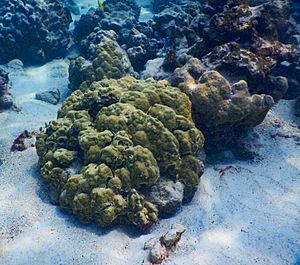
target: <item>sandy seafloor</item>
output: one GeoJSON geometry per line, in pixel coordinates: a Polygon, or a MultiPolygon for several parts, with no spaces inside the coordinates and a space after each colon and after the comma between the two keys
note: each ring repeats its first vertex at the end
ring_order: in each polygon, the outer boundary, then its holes
{"type": "Polygon", "coordinates": [[[11,265],[93,264],[120,265],[126,264],[133,265],[147,264],[147,252],[143,250],[143,245],[149,238],[158,237],[174,223],[182,224],[188,228],[179,244],[177,251],[168,258],[164,264],[210,265],[225,264],[260,264],[273,265],[296,264],[297,255],[300,251],[300,138],[299,122],[293,115],[293,101],[282,100],[272,109],[263,123],[254,130],[260,136],[255,140],[259,150],[259,156],[253,161],[245,162],[235,161],[207,166],[199,188],[192,202],[184,206],[178,214],[171,218],[162,220],[152,229],[150,234],[141,235],[131,228],[118,226],[108,229],[100,229],[93,225],[82,225],[74,218],[61,212],[58,207],[51,204],[47,196],[47,190],[38,173],[37,163],[38,159],[34,147],[29,147],[25,152],[10,153],[10,147],[14,139],[24,130],[37,130],[46,122],[55,118],[58,107],[34,99],[35,92],[60,87],[62,94],[67,94],[67,61],[57,60],[38,68],[28,68],[11,76],[13,93],[16,105],[20,108],[21,112],[7,111],[0,114],[0,157],[3,163],[0,168],[0,264],[11,265]],[[233,166],[222,177],[218,171],[227,166],[233,166]]]}
{"type": "Polygon", "coordinates": [[[271,110],[263,123],[254,130],[260,136],[254,140],[260,154],[255,160],[246,162],[236,161],[207,165],[198,190],[192,202],[184,206],[178,214],[171,218],[160,220],[158,224],[152,228],[149,234],[141,234],[129,227],[115,226],[109,229],[98,228],[94,225],[81,225],[75,218],[60,211],[59,207],[52,205],[48,199],[47,187],[43,183],[38,172],[38,158],[33,146],[22,152],[10,153],[10,147],[14,139],[24,130],[38,130],[44,123],[56,118],[56,114],[58,107],[33,99],[36,92],[59,88],[64,96],[68,95],[67,82],[67,60],[57,60],[40,67],[28,68],[10,75],[14,100],[20,111],[7,111],[0,114],[0,265],[137,265],[148,264],[147,258],[148,252],[143,250],[144,242],[153,237],[158,237],[174,223],[182,224],[188,229],[182,238],[177,249],[163,264],[167,265],[242,265],[258,264],[273,265],[300,264],[300,122],[293,114],[293,101],[282,100],[271,110]],[[228,166],[232,166],[222,177],[218,171],[228,166]]]}

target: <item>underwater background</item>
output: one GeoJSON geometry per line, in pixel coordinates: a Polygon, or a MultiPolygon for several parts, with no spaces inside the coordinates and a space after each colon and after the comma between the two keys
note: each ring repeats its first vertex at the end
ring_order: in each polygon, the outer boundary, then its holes
{"type": "Polygon", "coordinates": [[[278,0],[155,0],[151,1],[117,0],[2,0],[0,9],[0,264],[198,264],[298,264],[299,251],[300,213],[299,145],[300,85],[300,1],[278,0]],[[145,246],[154,238],[156,243],[145,246]]]}

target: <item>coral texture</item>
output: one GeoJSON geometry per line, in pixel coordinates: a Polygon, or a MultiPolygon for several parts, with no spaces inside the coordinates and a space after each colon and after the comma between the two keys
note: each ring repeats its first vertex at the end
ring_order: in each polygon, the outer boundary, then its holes
{"type": "Polygon", "coordinates": [[[190,98],[193,104],[193,112],[196,125],[204,132],[206,139],[206,150],[212,152],[223,148],[233,143],[232,140],[237,139],[237,134],[239,130],[255,126],[261,123],[270,109],[274,105],[274,101],[271,96],[267,95],[250,94],[247,82],[242,79],[232,85],[219,73],[215,71],[204,71],[199,60],[193,58],[188,61],[186,65],[177,69],[171,79],[171,84],[180,87],[190,98]]]}
{"type": "Polygon", "coordinates": [[[83,56],[76,57],[70,64],[69,72],[70,88],[76,89],[85,81],[89,82],[101,80],[105,78],[112,78],[117,79],[129,74],[133,74],[133,70],[127,54],[123,48],[118,43],[118,37],[123,35],[122,33],[118,34],[121,30],[130,29],[137,23],[140,13],[140,8],[134,0],[119,1],[113,0],[108,0],[104,2],[104,8],[105,12],[99,9],[90,9],[87,14],[82,16],[76,26],[74,31],[75,39],[83,56]]]}
{"type": "Polygon", "coordinates": [[[63,55],[66,51],[70,40],[69,25],[72,20],[69,10],[64,6],[60,0],[45,0],[41,1],[35,0],[28,1],[14,0],[2,0],[0,8],[0,61],[5,63],[16,58],[20,59],[24,62],[44,62],[63,55]]]}
{"type": "Polygon", "coordinates": [[[295,49],[298,44],[294,42],[299,31],[295,25],[290,21],[291,5],[290,1],[285,0],[263,1],[231,0],[224,7],[211,17],[203,39],[190,50],[190,54],[201,58],[205,56],[204,60],[207,62],[209,57],[210,65],[210,70],[220,70],[220,68],[227,67],[227,72],[232,76],[237,76],[241,73],[245,75],[245,79],[249,84],[251,93],[263,93],[271,95],[277,100],[283,97],[292,98],[299,95],[300,81],[295,75],[299,66],[298,60],[299,54],[295,49]],[[283,77],[287,77],[287,82],[283,81],[283,77]],[[207,51],[212,53],[207,55],[207,51]]]}
{"type": "Polygon", "coordinates": [[[98,81],[107,78],[111,78],[118,79],[133,72],[131,64],[125,51],[120,47],[115,38],[115,33],[112,31],[101,31],[97,33],[91,33],[86,40],[82,41],[82,50],[87,59],[81,56],[78,57],[71,61],[69,69],[69,80],[71,89],[77,89],[84,82],[90,83],[94,81],[98,81]]]}
{"type": "Polygon", "coordinates": [[[277,100],[283,97],[293,98],[299,95],[300,81],[297,74],[299,67],[299,52],[296,48],[299,44],[299,30],[290,19],[290,2],[285,0],[267,1],[227,0],[229,1],[207,1],[201,5],[197,2],[185,4],[189,1],[180,1],[174,5],[165,1],[156,1],[162,4],[159,12],[154,16],[152,26],[154,36],[164,40],[164,49],[157,53],[163,55],[166,63],[161,68],[162,74],[157,76],[167,77],[177,67],[181,67],[179,59],[184,52],[201,60],[208,70],[216,70],[222,72],[230,81],[234,82],[240,80],[239,73],[243,75],[243,79],[248,82],[250,93],[263,93],[271,95],[277,100]],[[287,82],[282,80],[285,76],[287,82]]]}
{"type": "MultiPolygon", "coordinates": [[[[179,0],[174,1],[162,0],[153,1],[155,16],[148,22],[140,22],[136,19],[120,28],[112,27],[113,23],[107,23],[111,27],[102,25],[102,21],[114,15],[119,9],[107,1],[108,11],[104,13],[98,10],[94,10],[80,21],[74,32],[83,32],[78,42],[84,56],[86,43],[93,43],[93,47],[99,43],[105,30],[112,29],[116,32],[115,39],[127,55],[135,72],[133,76],[148,77],[150,73],[157,73],[153,76],[157,79],[167,79],[177,67],[181,67],[180,57],[186,53],[202,61],[207,70],[216,70],[222,73],[231,83],[239,80],[239,73],[243,74],[243,79],[248,82],[250,94],[262,93],[271,95],[276,101],[283,97],[294,98],[300,94],[299,61],[299,52],[296,48],[299,44],[299,30],[290,19],[291,7],[288,0],[266,1],[229,0],[225,1],[202,1],[179,0]],[[79,26],[83,23],[84,27],[79,26]]],[[[129,17],[138,18],[138,9],[128,4],[124,10],[130,13],[129,17]]]]}
{"type": "Polygon", "coordinates": [[[191,118],[191,104],[188,97],[177,88],[169,87],[166,82],[158,82],[153,80],[139,81],[130,76],[118,80],[106,79],[81,88],[73,93],[65,102],[59,112],[57,120],[49,123],[45,132],[39,135],[37,141],[37,150],[40,158],[41,174],[50,187],[52,200],[60,205],[63,209],[74,214],[84,223],[94,222],[103,227],[116,223],[130,223],[143,230],[156,222],[159,213],[156,205],[145,199],[149,189],[159,181],[162,176],[170,180],[183,182],[184,194],[182,200],[187,201],[191,199],[197,187],[203,168],[202,162],[196,159],[196,154],[203,147],[204,139],[202,134],[195,126],[191,118]]]}
{"type": "Polygon", "coordinates": [[[278,60],[282,60],[290,58],[293,56],[291,45],[276,44],[276,43],[270,45],[266,44],[263,48],[259,48],[254,52],[241,48],[239,44],[232,42],[217,47],[210,53],[201,59],[207,69],[215,70],[219,71],[227,77],[232,82],[238,81],[242,78],[246,80],[249,84],[251,93],[264,93],[272,96],[274,99],[279,100],[284,96],[288,89],[288,80],[282,76],[272,76],[272,69],[276,64],[278,60]]]}

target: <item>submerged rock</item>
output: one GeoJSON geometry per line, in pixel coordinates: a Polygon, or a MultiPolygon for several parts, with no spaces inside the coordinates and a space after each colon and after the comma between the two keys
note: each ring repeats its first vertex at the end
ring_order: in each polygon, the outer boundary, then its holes
{"type": "Polygon", "coordinates": [[[133,28],[138,21],[140,14],[141,9],[135,0],[121,0],[123,1],[115,0],[106,0],[104,3],[105,12],[104,12],[98,8],[91,8],[86,14],[82,15],[74,30],[75,39],[79,43],[94,31],[95,28],[99,28],[103,30],[113,30],[117,32],[117,33],[126,28],[133,28]]]}
{"type": "MultiPolygon", "coordinates": [[[[174,213],[183,199],[187,201],[191,199],[196,189],[203,171],[203,163],[196,158],[197,152],[203,147],[204,141],[203,135],[195,126],[191,118],[191,104],[187,96],[177,88],[171,87],[164,82],[157,82],[153,80],[140,81],[128,76],[118,80],[108,79],[99,82],[95,82],[88,86],[84,85],[81,90],[77,90],[65,101],[58,114],[58,119],[47,125],[46,131],[38,136],[36,145],[40,160],[41,174],[50,187],[52,196],[62,208],[78,217],[82,223],[96,222],[100,226],[108,226],[114,223],[128,223],[144,229],[156,222],[160,207],[172,204],[174,213]],[[159,201],[151,203],[147,198],[148,190],[160,180],[162,176],[167,179],[182,182],[171,189],[177,189],[178,194],[170,201],[159,201]],[[74,167],[74,163],[80,164],[78,172],[69,169],[74,167]]],[[[166,189],[158,191],[164,193],[171,191],[166,189]]]]}
{"type": "Polygon", "coordinates": [[[284,0],[266,1],[262,5],[258,5],[254,7],[249,7],[249,1],[245,0],[230,0],[219,13],[217,13],[210,19],[207,34],[207,44],[213,47],[219,45],[233,41],[236,41],[240,43],[250,43],[258,37],[261,37],[268,40],[277,40],[282,36],[289,25],[289,2],[284,0]]]}
{"type": "Polygon", "coordinates": [[[10,93],[9,92],[10,85],[9,84],[9,80],[8,73],[2,69],[0,67],[0,110],[5,109],[12,107],[13,103],[12,97],[10,93]]]}
{"type": "Polygon", "coordinates": [[[177,245],[180,240],[182,235],[186,230],[187,229],[183,226],[178,224],[174,224],[169,231],[167,231],[158,239],[153,238],[148,241],[144,244],[144,248],[145,250],[149,250],[149,261],[154,264],[160,264],[168,257],[170,253],[175,251],[177,245]]]}
{"type": "Polygon", "coordinates": [[[69,10],[58,0],[45,0],[41,1],[35,0],[30,1],[12,0],[2,0],[0,8],[0,63],[6,63],[13,59],[17,58],[27,63],[37,63],[49,61],[54,58],[62,56],[66,51],[70,40],[69,25],[72,20],[69,10]]]}
{"type": "Polygon", "coordinates": [[[13,59],[15,60],[12,60],[6,64],[6,68],[8,71],[10,75],[24,75],[24,65],[22,61],[18,59],[13,59]]]}
{"type": "MultiPolygon", "coordinates": [[[[136,19],[120,28],[114,28],[113,18],[120,10],[122,4],[114,6],[114,2],[106,1],[107,13],[100,10],[93,10],[81,19],[74,33],[79,32],[78,44],[82,47],[82,43],[92,42],[94,47],[100,41],[98,36],[103,34],[103,30],[113,29],[116,33],[115,39],[125,52],[133,68],[138,73],[133,76],[147,77],[153,73],[153,77],[159,80],[169,78],[175,69],[183,65],[179,62],[181,56],[186,53],[202,61],[207,70],[217,70],[233,83],[243,79],[249,84],[249,90],[251,94],[259,93],[270,94],[276,101],[283,97],[294,98],[300,93],[300,81],[298,77],[299,63],[296,39],[300,31],[290,19],[291,6],[287,0],[265,1],[230,0],[222,1],[201,1],[179,0],[174,1],[162,0],[157,0],[153,2],[155,14],[151,20],[146,22],[140,22],[136,19]],[[163,60],[163,64],[153,69],[153,63],[163,60]],[[107,20],[111,21],[105,27],[101,21],[107,20]]],[[[130,13],[129,17],[138,18],[138,9],[130,0],[126,5],[125,11],[130,13]]],[[[84,48],[82,52],[85,57],[84,48]]]]}
{"type": "Polygon", "coordinates": [[[55,91],[47,91],[35,94],[35,98],[38,100],[40,100],[54,105],[58,104],[61,98],[60,90],[58,89],[55,91]]]}
{"type": "Polygon", "coordinates": [[[299,33],[299,28],[290,20],[291,10],[291,2],[287,0],[264,1],[230,0],[225,4],[220,2],[220,7],[215,10],[216,13],[212,16],[206,29],[202,40],[190,49],[190,54],[197,57],[201,58],[205,56],[204,61],[209,60],[210,70],[216,70],[221,71],[220,68],[226,67],[227,77],[245,75],[244,79],[248,82],[251,93],[263,93],[271,95],[276,101],[283,97],[290,98],[295,98],[300,92],[300,82],[297,73],[299,66],[299,51],[296,50],[299,44],[295,43],[296,37],[299,33]],[[286,82],[279,76],[287,78],[286,82]]]}
{"type": "Polygon", "coordinates": [[[161,180],[163,181],[159,181],[154,185],[151,188],[151,189],[148,196],[147,194],[147,199],[155,205],[156,205],[158,209],[161,216],[167,216],[171,215],[175,213],[179,210],[182,204],[184,195],[184,186],[181,182],[167,181],[161,180]]]}
{"type": "Polygon", "coordinates": [[[154,31],[152,27],[150,21],[149,23],[143,22],[138,22],[133,29],[123,29],[118,36],[118,41],[126,51],[130,60],[135,71],[141,71],[145,69],[145,65],[148,61],[157,57],[159,50],[163,48],[164,44],[163,40],[154,37],[154,31]]]}
{"type": "Polygon", "coordinates": [[[137,22],[140,16],[141,8],[135,0],[121,0],[123,1],[115,0],[106,0],[104,4],[105,8],[105,14],[106,16],[102,19],[101,24],[101,28],[105,30],[113,30],[118,32],[124,28],[132,28],[137,22]]]}
{"type": "Polygon", "coordinates": [[[242,78],[248,81],[250,89],[249,89],[252,94],[257,93],[264,93],[272,96],[275,100],[279,100],[284,96],[288,89],[288,82],[286,78],[281,76],[272,76],[272,69],[276,64],[278,60],[292,57],[292,48],[289,46],[285,46],[281,44],[277,47],[271,45],[269,51],[265,44],[265,49],[257,49],[255,53],[245,49],[242,49],[239,44],[232,42],[214,48],[213,51],[203,58],[202,61],[206,69],[216,70],[220,72],[232,82],[237,82],[242,78]]]}

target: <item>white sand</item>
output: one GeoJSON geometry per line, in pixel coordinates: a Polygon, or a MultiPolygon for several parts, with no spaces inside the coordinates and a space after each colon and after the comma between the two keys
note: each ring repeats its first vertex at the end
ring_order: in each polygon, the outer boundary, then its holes
{"type": "Polygon", "coordinates": [[[201,185],[192,202],[184,207],[175,217],[162,220],[152,230],[152,234],[142,235],[130,228],[117,226],[110,229],[100,229],[93,225],[82,225],[72,217],[61,212],[58,207],[50,204],[47,195],[47,190],[39,177],[35,149],[31,147],[24,152],[10,153],[9,149],[13,139],[25,129],[36,130],[46,122],[55,118],[58,107],[34,99],[35,92],[58,87],[66,92],[67,77],[55,78],[48,72],[53,73],[53,66],[59,64],[63,70],[66,65],[65,61],[56,61],[40,68],[26,70],[25,74],[12,77],[14,94],[16,103],[23,110],[19,113],[9,111],[0,114],[0,157],[3,161],[0,170],[0,265],[77,265],[81,264],[104,265],[138,265],[147,264],[147,252],[142,249],[145,241],[152,237],[157,237],[174,223],[182,224],[188,228],[181,241],[176,252],[170,256],[164,264],[175,265],[240,265],[257,264],[276,265],[295,264],[297,253],[300,253],[300,147],[299,143],[300,133],[292,112],[293,102],[283,100],[272,110],[263,124],[258,126],[256,130],[260,136],[257,143],[261,145],[259,159],[251,162],[237,162],[208,166],[201,180],[201,185]],[[218,170],[232,164],[233,169],[227,171],[221,178],[218,170]],[[282,135],[274,138],[269,135],[282,135]]]}

